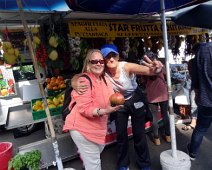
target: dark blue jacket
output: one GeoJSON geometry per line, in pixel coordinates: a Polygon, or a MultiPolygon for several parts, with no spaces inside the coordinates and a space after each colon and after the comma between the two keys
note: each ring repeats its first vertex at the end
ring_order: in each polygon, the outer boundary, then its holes
{"type": "Polygon", "coordinates": [[[208,107],[212,107],[212,42],[208,43],[201,43],[195,57],[195,59],[192,66],[192,85],[194,89],[198,89],[199,91],[199,100],[198,104],[202,106],[208,107]]]}

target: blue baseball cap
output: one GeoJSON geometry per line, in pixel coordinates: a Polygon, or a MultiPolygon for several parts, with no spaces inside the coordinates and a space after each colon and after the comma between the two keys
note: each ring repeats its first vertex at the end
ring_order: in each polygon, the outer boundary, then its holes
{"type": "Polygon", "coordinates": [[[108,54],[112,52],[116,54],[119,54],[117,47],[113,44],[107,44],[101,47],[101,52],[104,58],[106,58],[108,54]]]}

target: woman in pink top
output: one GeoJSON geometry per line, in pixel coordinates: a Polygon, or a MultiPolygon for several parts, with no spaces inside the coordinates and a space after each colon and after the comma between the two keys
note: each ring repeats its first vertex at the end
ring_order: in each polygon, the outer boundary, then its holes
{"type": "MultiPolygon", "coordinates": [[[[164,77],[165,75],[165,70],[163,67],[163,71],[157,75],[149,77],[146,76],[144,79],[146,88],[147,99],[149,103],[149,107],[153,115],[153,128],[154,142],[156,145],[160,145],[160,140],[158,131],[159,127],[158,122],[159,118],[158,117],[158,106],[160,106],[160,108],[163,119],[165,131],[165,139],[167,142],[171,142],[170,131],[169,121],[168,112],[168,91],[166,82],[164,77]]],[[[155,59],[156,56],[151,52],[150,52],[146,55],[151,59],[155,59]]]]}
{"type": "MultiPolygon", "coordinates": [[[[100,51],[95,49],[88,52],[83,69],[83,72],[87,74],[90,78],[92,83],[92,88],[88,87],[88,89],[84,94],[80,95],[75,91],[73,90],[71,94],[72,96],[72,100],[76,101],[76,105],[72,109],[70,113],[66,118],[65,123],[63,130],[68,131],[69,130],[72,138],[74,142],[77,146],[81,157],[85,166],[85,170],[101,170],[101,165],[100,154],[104,148],[107,125],[108,115],[112,112],[117,111],[121,106],[110,107],[109,98],[114,92],[112,86],[110,82],[104,75],[104,62],[103,57],[100,51]]],[[[84,77],[80,77],[80,81],[84,81],[87,86],[90,86],[89,80],[84,77]]],[[[72,104],[71,102],[70,108],[72,104]]]]}

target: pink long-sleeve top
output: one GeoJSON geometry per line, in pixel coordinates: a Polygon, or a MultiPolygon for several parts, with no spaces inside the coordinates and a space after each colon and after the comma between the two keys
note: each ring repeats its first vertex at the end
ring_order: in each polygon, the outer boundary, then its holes
{"type": "Polygon", "coordinates": [[[71,94],[72,96],[72,101],[70,104],[70,108],[75,100],[76,104],[73,108],[70,113],[66,118],[64,127],[63,128],[64,131],[72,130],[76,130],[77,131],[87,139],[96,143],[100,144],[104,144],[106,135],[108,118],[107,114],[105,114],[101,117],[93,116],[92,112],[93,114],[94,109],[98,108],[103,109],[107,107],[110,103],[109,101],[109,97],[114,93],[111,82],[105,76],[105,79],[107,83],[107,86],[104,81],[98,82],[95,77],[91,74],[87,74],[91,78],[92,84],[92,89],[90,88],[90,84],[89,80],[84,77],[80,77],[80,81],[85,81],[85,84],[88,85],[88,89],[83,95],[79,95],[74,89],[71,94]]]}
{"type": "Polygon", "coordinates": [[[165,74],[162,72],[156,76],[152,81],[151,76],[149,76],[147,81],[146,83],[146,87],[147,99],[149,103],[154,103],[166,101],[168,100],[168,91],[166,82],[163,74],[165,74]]]}

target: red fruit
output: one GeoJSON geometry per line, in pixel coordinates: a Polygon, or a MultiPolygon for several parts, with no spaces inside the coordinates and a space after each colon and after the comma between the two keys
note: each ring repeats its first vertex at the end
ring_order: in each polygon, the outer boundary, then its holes
{"type": "Polygon", "coordinates": [[[8,82],[9,87],[10,86],[14,85],[14,83],[13,79],[9,79],[8,82]]]}
{"type": "Polygon", "coordinates": [[[115,93],[111,95],[109,99],[111,104],[111,106],[122,105],[123,105],[125,101],[124,96],[120,93],[115,93]]]}
{"type": "Polygon", "coordinates": [[[9,94],[14,94],[15,93],[13,88],[9,88],[8,91],[9,94]]]}

